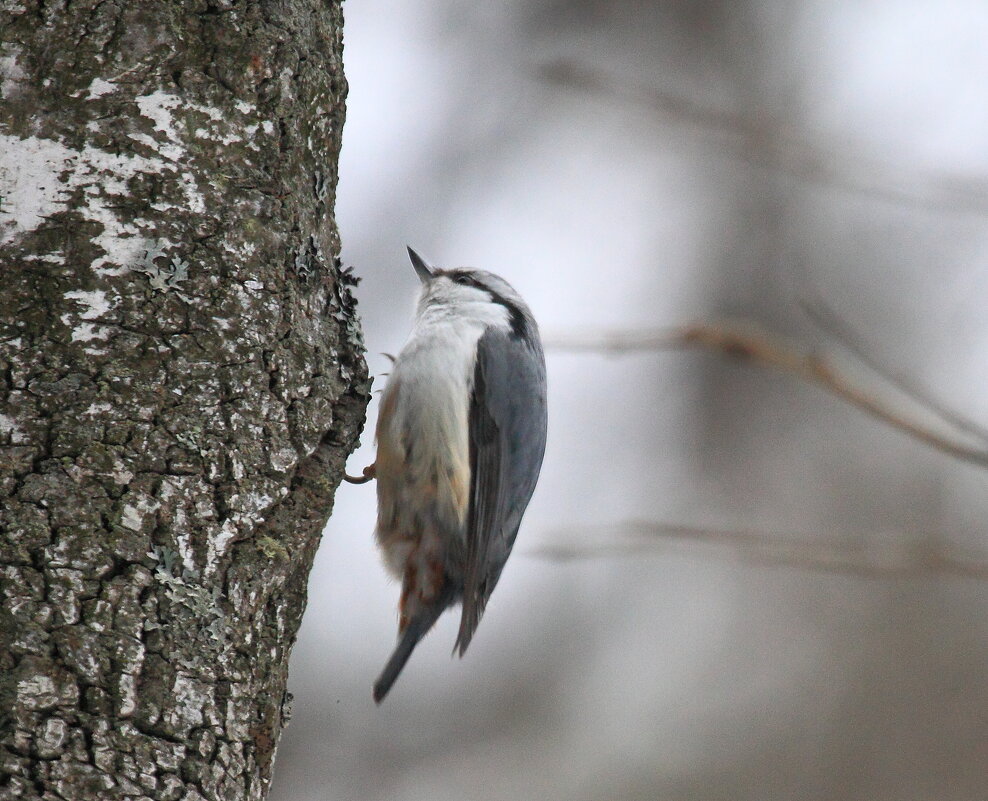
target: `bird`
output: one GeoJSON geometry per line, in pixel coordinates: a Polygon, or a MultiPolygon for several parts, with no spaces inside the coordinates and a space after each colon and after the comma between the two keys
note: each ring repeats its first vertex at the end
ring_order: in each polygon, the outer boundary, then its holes
{"type": "Polygon", "coordinates": [[[372,689],[375,703],[386,697],[416,646],[446,609],[461,604],[460,624],[453,651],[463,657],[504,568],[541,471],[547,436],[546,369],[539,329],[529,307],[506,280],[490,272],[471,269],[436,269],[409,246],[408,255],[421,284],[413,326],[407,341],[393,362],[381,399],[376,430],[376,460],[356,482],[376,478],[378,507],[375,536],[388,570],[402,582],[397,645],[372,689]]]}

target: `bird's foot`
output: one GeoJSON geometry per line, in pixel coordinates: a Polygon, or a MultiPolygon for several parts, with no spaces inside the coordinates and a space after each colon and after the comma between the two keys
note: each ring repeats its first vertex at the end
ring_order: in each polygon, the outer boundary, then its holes
{"type": "Polygon", "coordinates": [[[343,479],[349,483],[356,484],[363,484],[368,482],[376,477],[376,463],[374,463],[363,469],[362,476],[356,477],[344,473],[343,479]]]}

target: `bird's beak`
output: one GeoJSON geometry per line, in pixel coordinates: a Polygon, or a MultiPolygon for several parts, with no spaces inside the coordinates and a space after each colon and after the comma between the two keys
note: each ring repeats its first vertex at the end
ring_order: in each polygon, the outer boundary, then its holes
{"type": "Polygon", "coordinates": [[[427,284],[433,277],[434,273],[434,269],[417,253],[410,247],[406,245],[410,260],[420,280],[423,284],[427,284]]]}

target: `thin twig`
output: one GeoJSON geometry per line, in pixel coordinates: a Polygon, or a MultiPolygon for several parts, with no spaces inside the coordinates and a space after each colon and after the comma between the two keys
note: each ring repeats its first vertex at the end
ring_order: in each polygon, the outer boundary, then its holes
{"type": "Polygon", "coordinates": [[[828,147],[812,140],[811,133],[788,130],[776,121],[706,106],[684,94],[676,94],[625,76],[612,76],[592,67],[573,61],[562,60],[539,65],[539,75],[548,82],[605,98],[623,100],[649,110],[668,122],[727,137],[725,152],[736,160],[788,174],[804,182],[826,185],[898,205],[916,207],[938,212],[988,214],[988,179],[979,175],[966,176],[934,171],[921,172],[907,164],[886,162],[863,156],[845,143],[828,147]]]}
{"type": "Polygon", "coordinates": [[[602,332],[591,336],[546,337],[547,346],[560,350],[621,353],[701,347],[722,352],[726,355],[765,366],[771,366],[818,384],[849,403],[935,449],[959,459],[982,466],[988,466],[988,449],[972,445],[936,432],[926,426],[892,410],[882,401],[856,386],[839,372],[824,355],[813,353],[801,353],[795,346],[775,340],[751,325],[707,324],[698,323],[676,328],[657,330],[602,332]]]}
{"type": "Polygon", "coordinates": [[[818,297],[800,299],[800,306],[811,320],[824,332],[840,343],[862,363],[891,385],[945,421],[988,445],[988,428],[957,413],[932,396],[930,392],[914,382],[904,374],[889,369],[868,352],[863,339],[831,308],[818,297]]]}
{"type": "MultiPolygon", "coordinates": [[[[728,548],[738,557],[749,562],[869,578],[891,578],[930,575],[946,575],[983,580],[988,578],[988,555],[978,553],[962,554],[939,542],[923,542],[894,543],[885,539],[880,543],[858,540],[820,541],[790,534],[744,530],[727,530],[645,521],[633,521],[623,525],[587,530],[598,541],[588,545],[549,546],[528,551],[530,555],[556,561],[581,560],[603,556],[625,556],[655,549],[659,544],[672,542],[728,548]]],[[[572,539],[574,532],[568,529],[564,538],[572,539]]]]}

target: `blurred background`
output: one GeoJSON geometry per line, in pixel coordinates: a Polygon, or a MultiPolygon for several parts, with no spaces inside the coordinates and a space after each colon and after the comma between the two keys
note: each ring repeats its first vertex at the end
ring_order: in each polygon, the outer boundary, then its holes
{"type": "MultiPolygon", "coordinates": [[[[312,574],[309,604],[293,657],[294,716],[279,749],[273,800],[563,799],[581,801],[837,799],[852,801],[988,798],[988,469],[952,458],[900,433],[806,382],[709,352],[673,350],[616,355],[549,347],[550,435],[542,476],[511,559],[467,656],[451,660],[458,616],[449,613],[421,644],[386,703],[375,708],[370,687],[395,643],[398,586],[387,579],[374,547],[375,487],[342,485],[312,574]]],[[[439,266],[475,266],[501,273],[527,298],[549,341],[728,318],[751,320],[807,349],[841,353],[840,343],[809,320],[799,302],[818,297],[856,331],[871,355],[960,413],[988,424],[988,3],[974,2],[520,0],[500,2],[366,0],[347,4],[346,63],[350,92],[337,208],[346,262],[363,278],[358,294],[376,389],[409,330],[417,282],[403,251],[408,242],[439,266]]],[[[376,399],[351,474],[372,462],[376,399]]]]}

